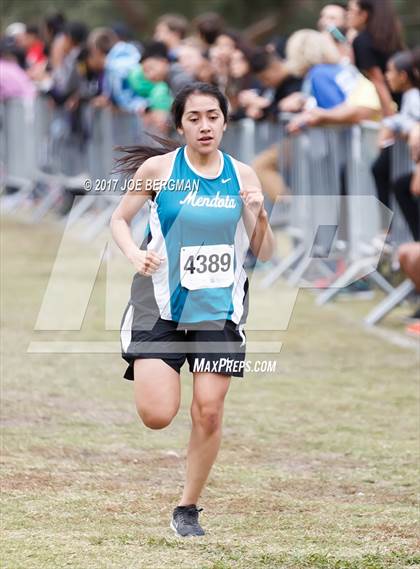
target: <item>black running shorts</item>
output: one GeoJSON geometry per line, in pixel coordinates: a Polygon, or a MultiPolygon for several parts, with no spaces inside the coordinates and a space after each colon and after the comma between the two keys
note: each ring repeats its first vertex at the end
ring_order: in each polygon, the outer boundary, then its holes
{"type": "Polygon", "coordinates": [[[231,320],[182,325],[176,322],[159,318],[141,329],[131,329],[130,304],[124,314],[121,327],[121,341],[122,357],[129,365],[124,375],[125,379],[134,380],[134,361],[139,358],[146,359],[160,359],[179,373],[183,364],[187,360],[191,372],[209,372],[238,377],[244,377],[246,339],[242,325],[238,326],[231,320]]]}

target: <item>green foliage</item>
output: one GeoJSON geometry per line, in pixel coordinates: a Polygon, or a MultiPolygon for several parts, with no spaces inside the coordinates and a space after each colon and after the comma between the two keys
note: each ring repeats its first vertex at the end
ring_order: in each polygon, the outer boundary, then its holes
{"type": "MultiPolygon", "coordinates": [[[[56,11],[62,11],[71,20],[82,20],[92,27],[108,25],[114,21],[122,21],[133,26],[137,39],[144,39],[152,33],[154,21],[164,13],[181,13],[190,19],[206,11],[215,11],[224,16],[229,26],[242,30],[267,16],[278,22],[275,28],[269,35],[289,33],[302,27],[315,27],[320,8],[328,2],[324,0],[260,0],[256,2],[252,0],[189,0],[130,0],[130,2],[118,0],[42,0],[34,2],[26,0],[2,0],[2,27],[14,21],[21,21],[39,24],[43,15],[56,11]],[[138,19],[133,20],[132,13],[138,14],[138,19]],[[127,11],[127,4],[132,7],[133,12],[127,11]]],[[[394,0],[394,4],[401,16],[407,39],[410,44],[415,44],[420,32],[420,3],[416,0],[394,0]]]]}

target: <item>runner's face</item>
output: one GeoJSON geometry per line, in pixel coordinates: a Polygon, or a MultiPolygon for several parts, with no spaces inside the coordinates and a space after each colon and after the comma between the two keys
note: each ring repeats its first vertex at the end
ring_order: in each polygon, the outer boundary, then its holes
{"type": "Polygon", "coordinates": [[[209,95],[197,94],[192,94],[187,98],[181,122],[182,128],[177,130],[184,135],[187,145],[201,154],[209,154],[217,149],[221,140],[223,133],[226,128],[226,124],[217,99],[209,95]]]}

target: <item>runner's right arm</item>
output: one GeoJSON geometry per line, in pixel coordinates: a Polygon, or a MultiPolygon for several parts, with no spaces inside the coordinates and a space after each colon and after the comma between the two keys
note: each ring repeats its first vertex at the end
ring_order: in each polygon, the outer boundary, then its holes
{"type": "Polygon", "coordinates": [[[145,189],[146,185],[146,180],[153,180],[157,178],[158,172],[156,156],[145,161],[139,168],[133,177],[132,183],[130,188],[122,198],[118,206],[111,217],[110,226],[112,235],[119,248],[135,267],[138,272],[143,275],[149,276],[158,269],[161,262],[160,256],[153,251],[141,250],[135,242],[132,237],[130,226],[131,222],[134,217],[141,209],[149,198],[151,200],[151,192],[145,189]]]}

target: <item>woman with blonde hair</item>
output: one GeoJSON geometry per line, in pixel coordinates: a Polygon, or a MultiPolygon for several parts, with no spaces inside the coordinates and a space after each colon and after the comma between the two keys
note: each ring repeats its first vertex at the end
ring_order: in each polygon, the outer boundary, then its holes
{"type": "Polygon", "coordinates": [[[323,33],[309,29],[302,29],[292,34],[287,42],[286,49],[286,56],[288,68],[292,74],[299,77],[303,77],[311,67],[321,64],[339,64],[340,60],[340,54],[331,37],[323,33]]]}
{"type": "Polygon", "coordinates": [[[281,106],[281,110],[295,112],[302,110],[309,111],[310,116],[306,113],[293,122],[292,131],[302,123],[311,126],[315,126],[316,122],[311,122],[326,111],[324,124],[329,124],[332,118],[332,123],[341,124],[357,122],[364,119],[372,119],[379,118],[380,102],[373,84],[369,81],[350,63],[340,63],[340,54],[334,42],[330,36],[314,30],[304,29],[296,32],[289,38],[286,48],[287,66],[290,72],[303,78],[302,92],[291,99],[284,100],[281,106]],[[331,109],[338,109],[336,116],[331,114],[331,109]]]}

